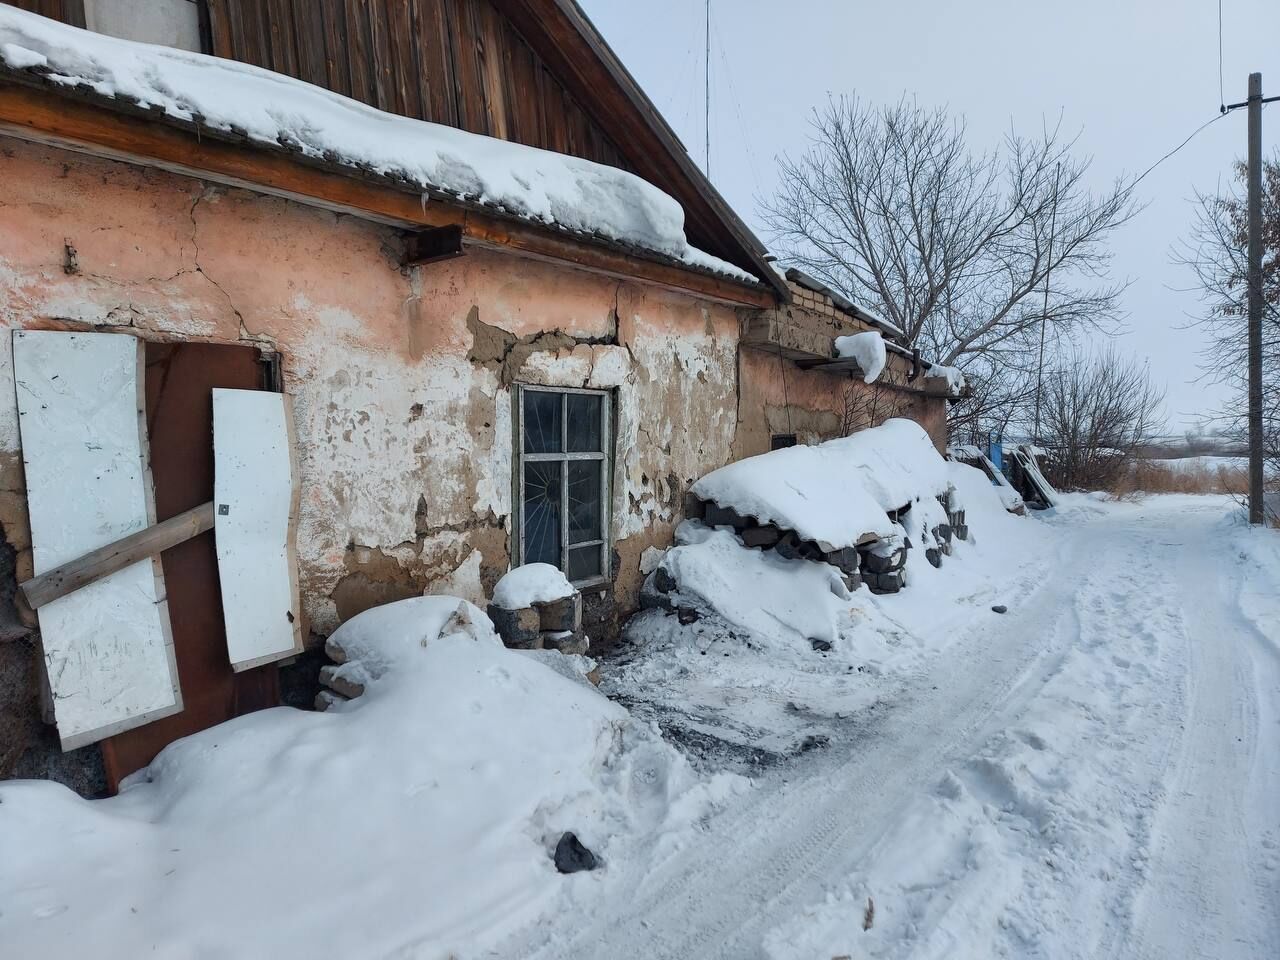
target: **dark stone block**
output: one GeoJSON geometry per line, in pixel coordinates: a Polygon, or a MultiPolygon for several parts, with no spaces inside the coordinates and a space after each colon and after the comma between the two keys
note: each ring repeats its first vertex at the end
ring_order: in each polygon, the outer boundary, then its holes
{"type": "Polygon", "coordinates": [[[706,502],[690,493],[686,492],[683,504],[685,518],[692,519],[703,519],[706,507],[706,502]]]}
{"type": "Polygon", "coordinates": [[[792,531],[785,531],[774,548],[776,553],[785,559],[800,559],[800,542],[798,536],[792,531]]]}
{"type": "Polygon", "coordinates": [[[581,843],[573,832],[565,832],[558,841],[554,854],[554,863],[558,872],[565,874],[594,870],[599,864],[594,854],[581,843]]]}
{"type": "Polygon", "coordinates": [[[810,642],[814,651],[821,652],[829,652],[832,648],[832,644],[828,641],[817,638],[811,638],[810,642]]]}
{"type": "Polygon", "coordinates": [[[576,592],[570,596],[543,603],[534,603],[533,608],[538,614],[540,632],[570,632],[582,630],[582,595],[576,592]]]}
{"type": "Polygon", "coordinates": [[[674,613],[676,608],[670,597],[647,586],[641,590],[639,601],[641,609],[659,609],[674,613]]]}
{"type": "Polygon", "coordinates": [[[538,612],[531,607],[517,610],[508,610],[491,603],[486,610],[505,646],[527,650],[540,646],[541,621],[538,612]]]}
{"type": "Polygon", "coordinates": [[[567,655],[585,655],[589,648],[589,639],[582,630],[567,632],[543,632],[542,637],[542,648],[547,649],[552,649],[567,655]]]}
{"type": "Polygon", "coordinates": [[[863,573],[880,574],[891,574],[901,569],[905,565],[907,553],[906,548],[899,548],[883,554],[878,552],[868,551],[863,554],[863,573]]]}
{"type": "Polygon", "coordinates": [[[993,612],[999,614],[1003,614],[1007,613],[1007,606],[1003,605],[995,605],[991,608],[993,612]]]}
{"type": "Polygon", "coordinates": [[[686,607],[679,607],[677,610],[677,617],[679,622],[683,625],[689,625],[699,620],[700,616],[698,612],[692,608],[686,607]]]}
{"type": "Polygon", "coordinates": [[[852,547],[847,547],[842,549],[829,552],[824,557],[826,562],[838,568],[844,573],[857,572],[860,568],[861,558],[856,548],[852,547]]]}
{"type": "Polygon", "coordinates": [[[932,531],[935,538],[940,542],[945,543],[949,543],[953,536],[953,529],[949,523],[944,523],[936,526],[932,531]]]}
{"type": "Polygon", "coordinates": [[[954,528],[954,534],[956,538],[963,541],[967,541],[969,533],[968,528],[966,524],[960,524],[954,528]]]}
{"type": "Polygon", "coordinates": [[[654,572],[653,585],[655,590],[663,594],[674,592],[677,588],[677,584],[673,576],[663,567],[659,566],[654,572]]]}
{"type": "Polygon", "coordinates": [[[766,549],[778,543],[782,535],[778,529],[771,525],[749,527],[740,531],[739,535],[745,547],[766,549]]]}
{"type": "Polygon", "coordinates": [[[814,561],[822,561],[824,558],[824,554],[818,545],[812,541],[802,541],[799,546],[799,554],[801,558],[814,561]]]}
{"type": "Polygon", "coordinates": [[[867,583],[873,593],[882,594],[893,594],[899,592],[904,586],[900,573],[881,573],[867,578],[867,583]]]}
{"type": "Polygon", "coordinates": [[[925,555],[929,563],[936,568],[940,568],[942,564],[942,554],[940,550],[936,548],[926,548],[925,555]]]}
{"type": "Polygon", "coordinates": [[[731,526],[735,528],[745,528],[749,525],[749,521],[739,515],[733,509],[720,506],[712,502],[707,502],[703,520],[708,526],[731,526]]]}

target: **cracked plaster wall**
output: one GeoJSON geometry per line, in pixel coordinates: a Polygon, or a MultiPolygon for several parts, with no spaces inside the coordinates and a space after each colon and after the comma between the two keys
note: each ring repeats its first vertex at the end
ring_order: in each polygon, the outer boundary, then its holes
{"type": "MultiPolygon", "coordinates": [[[[688,483],[730,459],[737,419],[736,360],[739,321],[734,310],[654,288],[484,251],[410,272],[399,268],[400,240],[393,230],[287,201],[0,137],[0,325],[7,327],[120,330],[148,338],[251,344],[283,353],[285,390],[294,396],[302,497],[298,542],[303,606],[311,630],[322,635],[369,605],[430,590],[481,600],[508,565],[512,503],[512,383],[609,388],[616,398],[615,469],[612,504],[617,575],[612,605],[632,607],[640,583],[639,556],[646,546],[668,544],[688,483]],[[78,271],[66,273],[64,242],[75,247],[78,271]]],[[[0,399],[0,523],[17,556],[18,579],[31,575],[16,413],[11,392],[0,399]]],[[[11,383],[11,338],[0,337],[0,366],[11,383]]]]}
{"type": "MultiPolygon", "coordinates": [[[[853,429],[869,427],[870,400],[878,388],[846,373],[827,373],[818,369],[804,370],[767,349],[743,348],[738,359],[738,425],[731,459],[737,460],[768,451],[773,434],[796,434],[799,443],[816,443],[845,434],[846,402],[850,408],[853,429]]],[[[876,423],[895,415],[918,421],[929,433],[941,453],[946,451],[946,400],[882,388],[875,401],[876,423]]],[[[911,362],[897,355],[890,355],[889,363],[897,381],[905,380],[911,362]]]]}

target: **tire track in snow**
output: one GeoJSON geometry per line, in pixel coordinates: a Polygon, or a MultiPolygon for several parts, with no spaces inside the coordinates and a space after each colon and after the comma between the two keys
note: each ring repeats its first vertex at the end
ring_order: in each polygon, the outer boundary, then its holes
{"type": "Polygon", "coordinates": [[[1076,631],[1071,598],[1090,561],[1071,540],[1054,559],[1055,577],[1029,571],[1023,584],[1035,584],[1034,592],[1017,597],[1011,615],[980,622],[942,652],[927,670],[909,679],[903,699],[886,713],[869,752],[857,744],[839,746],[762,777],[745,800],[715,817],[682,853],[639,877],[611,877],[604,904],[580,904],[586,922],[568,931],[556,923],[494,955],[556,960],[563,958],[626,956],[688,960],[701,957],[743,958],[759,955],[763,933],[820,894],[831,880],[850,872],[912,797],[934,788],[945,769],[966,758],[1052,677],[1076,631]]]}
{"type": "Polygon", "coordinates": [[[1177,572],[1190,634],[1188,657],[1189,688],[1182,741],[1165,772],[1168,793],[1155,818],[1151,855],[1153,869],[1136,902],[1133,930],[1113,955],[1164,960],[1171,957],[1258,958],[1276,956],[1280,942],[1280,877],[1274,857],[1267,858],[1268,842],[1273,844],[1280,818],[1280,735],[1276,723],[1276,698],[1280,691],[1280,665],[1257,625],[1243,614],[1238,583],[1240,559],[1231,555],[1229,530],[1225,536],[1218,515],[1195,518],[1201,533],[1199,549],[1184,552],[1177,572]]]}
{"type": "MultiPolygon", "coordinates": [[[[1263,958],[1275,945],[1280,833],[1260,811],[1230,797],[1244,778],[1263,802],[1278,795],[1276,705],[1264,700],[1280,691],[1280,656],[1227,598],[1208,599],[1221,584],[1221,563],[1199,557],[1216,535],[1222,506],[1203,511],[1157,505],[1137,511],[1118,510],[1066,531],[1051,580],[1011,604],[1013,613],[970,630],[911,678],[866,742],[839,744],[761,777],[756,787],[661,862],[623,864],[575,904],[570,914],[510,942],[497,956],[559,960],[572,957],[748,958],[761,956],[764,934],[821,901],[832,885],[899,853],[891,844],[905,812],[919,798],[936,794],[945,771],[992,817],[997,855],[1012,857],[991,876],[1014,886],[990,895],[1015,899],[984,909],[963,945],[969,955],[1263,958]],[[1024,804],[1004,780],[1025,749],[1065,772],[1061,792],[1024,804]],[[1219,878],[1230,864],[1241,879],[1226,896],[1241,892],[1253,927],[1237,926],[1219,878]],[[1083,727],[1055,727],[1055,710],[1080,711],[1083,727]],[[1210,811],[1216,804],[1220,815],[1188,820],[1179,811],[1210,811]],[[1247,634],[1232,653],[1223,634],[1247,634]],[[1234,752],[1222,733],[1243,738],[1234,752]],[[1215,877],[1195,875],[1200,859],[1215,877]],[[1216,772],[1206,759],[1222,755],[1216,772]]],[[[914,893],[930,905],[923,928],[883,947],[883,955],[905,957],[949,941],[947,910],[973,910],[975,890],[989,875],[961,861],[914,893]]]]}

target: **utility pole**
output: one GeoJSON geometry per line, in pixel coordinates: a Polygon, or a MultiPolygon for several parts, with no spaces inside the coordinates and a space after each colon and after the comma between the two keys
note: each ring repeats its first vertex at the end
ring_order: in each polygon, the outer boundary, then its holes
{"type": "Polygon", "coordinates": [[[1249,444],[1249,521],[1252,526],[1264,523],[1263,496],[1262,332],[1262,314],[1263,310],[1261,210],[1262,200],[1262,76],[1260,72],[1250,74],[1248,82],[1248,154],[1247,171],[1248,235],[1247,305],[1248,313],[1248,422],[1249,444]]]}

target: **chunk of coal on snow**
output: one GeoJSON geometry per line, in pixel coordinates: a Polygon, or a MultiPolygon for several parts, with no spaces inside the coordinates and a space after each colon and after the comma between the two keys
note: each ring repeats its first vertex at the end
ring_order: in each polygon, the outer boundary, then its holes
{"type": "Polygon", "coordinates": [[[826,640],[818,638],[811,638],[810,642],[813,650],[821,652],[829,652],[832,648],[832,644],[826,640]]]}
{"type": "Polygon", "coordinates": [[[554,854],[554,863],[558,872],[565,874],[594,870],[598,865],[595,855],[581,843],[573,832],[565,832],[557,844],[554,854]]]}
{"type": "Polygon", "coordinates": [[[1005,614],[1007,611],[1007,606],[1003,605],[992,605],[992,611],[998,614],[1005,614]]]}

